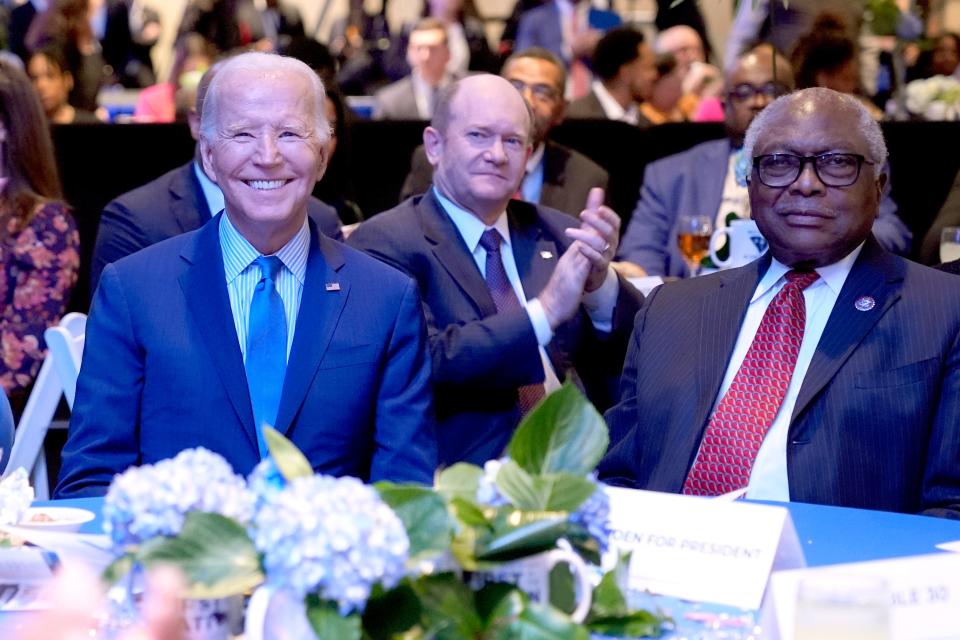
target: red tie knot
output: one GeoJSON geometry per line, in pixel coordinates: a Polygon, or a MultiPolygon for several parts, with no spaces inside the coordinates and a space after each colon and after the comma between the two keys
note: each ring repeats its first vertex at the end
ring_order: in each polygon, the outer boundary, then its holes
{"type": "Polygon", "coordinates": [[[804,271],[790,270],[785,275],[785,277],[790,284],[795,284],[800,290],[804,290],[819,278],[819,274],[815,271],[804,271]]]}

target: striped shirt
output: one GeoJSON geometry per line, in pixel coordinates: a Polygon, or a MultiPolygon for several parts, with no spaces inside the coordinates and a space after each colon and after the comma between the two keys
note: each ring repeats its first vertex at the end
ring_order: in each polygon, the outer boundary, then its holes
{"type": "MultiPolygon", "coordinates": [[[[245,360],[249,315],[254,291],[261,278],[260,268],[253,262],[261,255],[234,227],[227,216],[222,215],[219,226],[219,238],[232,314],[241,350],[245,360]]],[[[276,281],[277,290],[283,302],[287,326],[287,358],[289,359],[297,317],[301,301],[310,241],[310,232],[306,219],[301,228],[290,241],[275,254],[283,264],[276,281]]]]}

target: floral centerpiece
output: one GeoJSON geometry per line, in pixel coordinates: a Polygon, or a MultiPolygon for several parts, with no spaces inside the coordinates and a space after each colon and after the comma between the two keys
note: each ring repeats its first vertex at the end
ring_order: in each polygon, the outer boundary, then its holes
{"type": "Polygon", "coordinates": [[[105,523],[119,556],[106,575],[115,581],[133,566],[163,562],[178,566],[188,578],[190,598],[216,598],[247,592],[263,584],[286,591],[302,602],[311,630],[320,639],[457,638],[588,638],[591,633],[619,637],[658,636],[666,619],[655,613],[630,610],[620,587],[625,575],[625,558],[605,575],[597,567],[589,614],[577,623],[566,612],[574,598],[574,582],[565,570],[550,573],[550,602],[536,601],[514,583],[470,581],[470,575],[555,549],[560,542],[597,566],[608,541],[608,500],[593,471],[609,443],[605,423],[574,386],[567,386],[550,396],[521,422],[503,458],[482,467],[459,463],[438,474],[435,488],[382,482],[370,487],[355,479],[315,475],[305,457],[277,431],[266,431],[270,454],[244,482],[218,455],[202,450],[185,451],[172,460],[129,470],[114,480],[104,506],[105,523]]]}
{"type": "Polygon", "coordinates": [[[925,79],[914,80],[906,85],[906,108],[912,114],[928,120],[957,120],[960,116],[960,82],[954,78],[940,75],[925,79]]]}

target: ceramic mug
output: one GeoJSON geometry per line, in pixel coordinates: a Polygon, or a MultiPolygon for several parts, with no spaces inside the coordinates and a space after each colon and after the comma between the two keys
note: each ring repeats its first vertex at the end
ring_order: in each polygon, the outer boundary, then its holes
{"type": "Polygon", "coordinates": [[[545,604],[550,602],[549,583],[550,572],[556,565],[561,563],[569,565],[574,577],[577,604],[570,616],[573,621],[579,623],[585,619],[590,610],[593,587],[590,578],[591,572],[582,558],[571,550],[559,548],[529,557],[503,563],[486,570],[474,572],[470,579],[470,585],[474,588],[479,588],[488,583],[495,582],[515,584],[529,596],[532,601],[545,604]]]}
{"type": "Polygon", "coordinates": [[[710,247],[710,255],[713,262],[718,268],[723,269],[742,266],[756,259],[766,251],[768,244],[753,220],[733,220],[729,226],[716,229],[711,236],[710,247]],[[722,234],[728,237],[729,252],[727,260],[719,259],[715,251],[717,240],[722,234]]]}

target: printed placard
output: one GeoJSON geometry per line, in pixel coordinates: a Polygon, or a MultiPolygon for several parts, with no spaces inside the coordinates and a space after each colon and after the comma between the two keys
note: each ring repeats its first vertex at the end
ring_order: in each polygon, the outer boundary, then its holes
{"type": "MultiPolygon", "coordinates": [[[[775,572],[771,578],[771,587],[763,606],[761,622],[766,637],[783,640],[793,640],[797,635],[798,595],[802,586],[826,582],[842,586],[858,578],[866,578],[882,587],[882,599],[888,603],[885,619],[889,622],[889,633],[879,636],[893,640],[960,640],[960,554],[940,553],[887,560],[835,565],[820,568],[775,572]]],[[[871,613],[862,609],[866,603],[855,593],[849,593],[829,614],[837,618],[832,622],[835,629],[846,622],[841,616],[854,617],[871,613]],[[836,609],[846,605],[846,610],[836,609]]],[[[817,615],[817,611],[810,613],[806,595],[799,615],[804,619],[801,625],[810,626],[809,616],[817,615]]]]}
{"type": "Polygon", "coordinates": [[[759,609],[771,570],[805,567],[802,551],[789,512],[781,507],[715,500],[705,498],[608,487],[611,504],[612,545],[618,550],[632,552],[628,588],[695,601],[716,603],[750,609],[759,609]]]}

